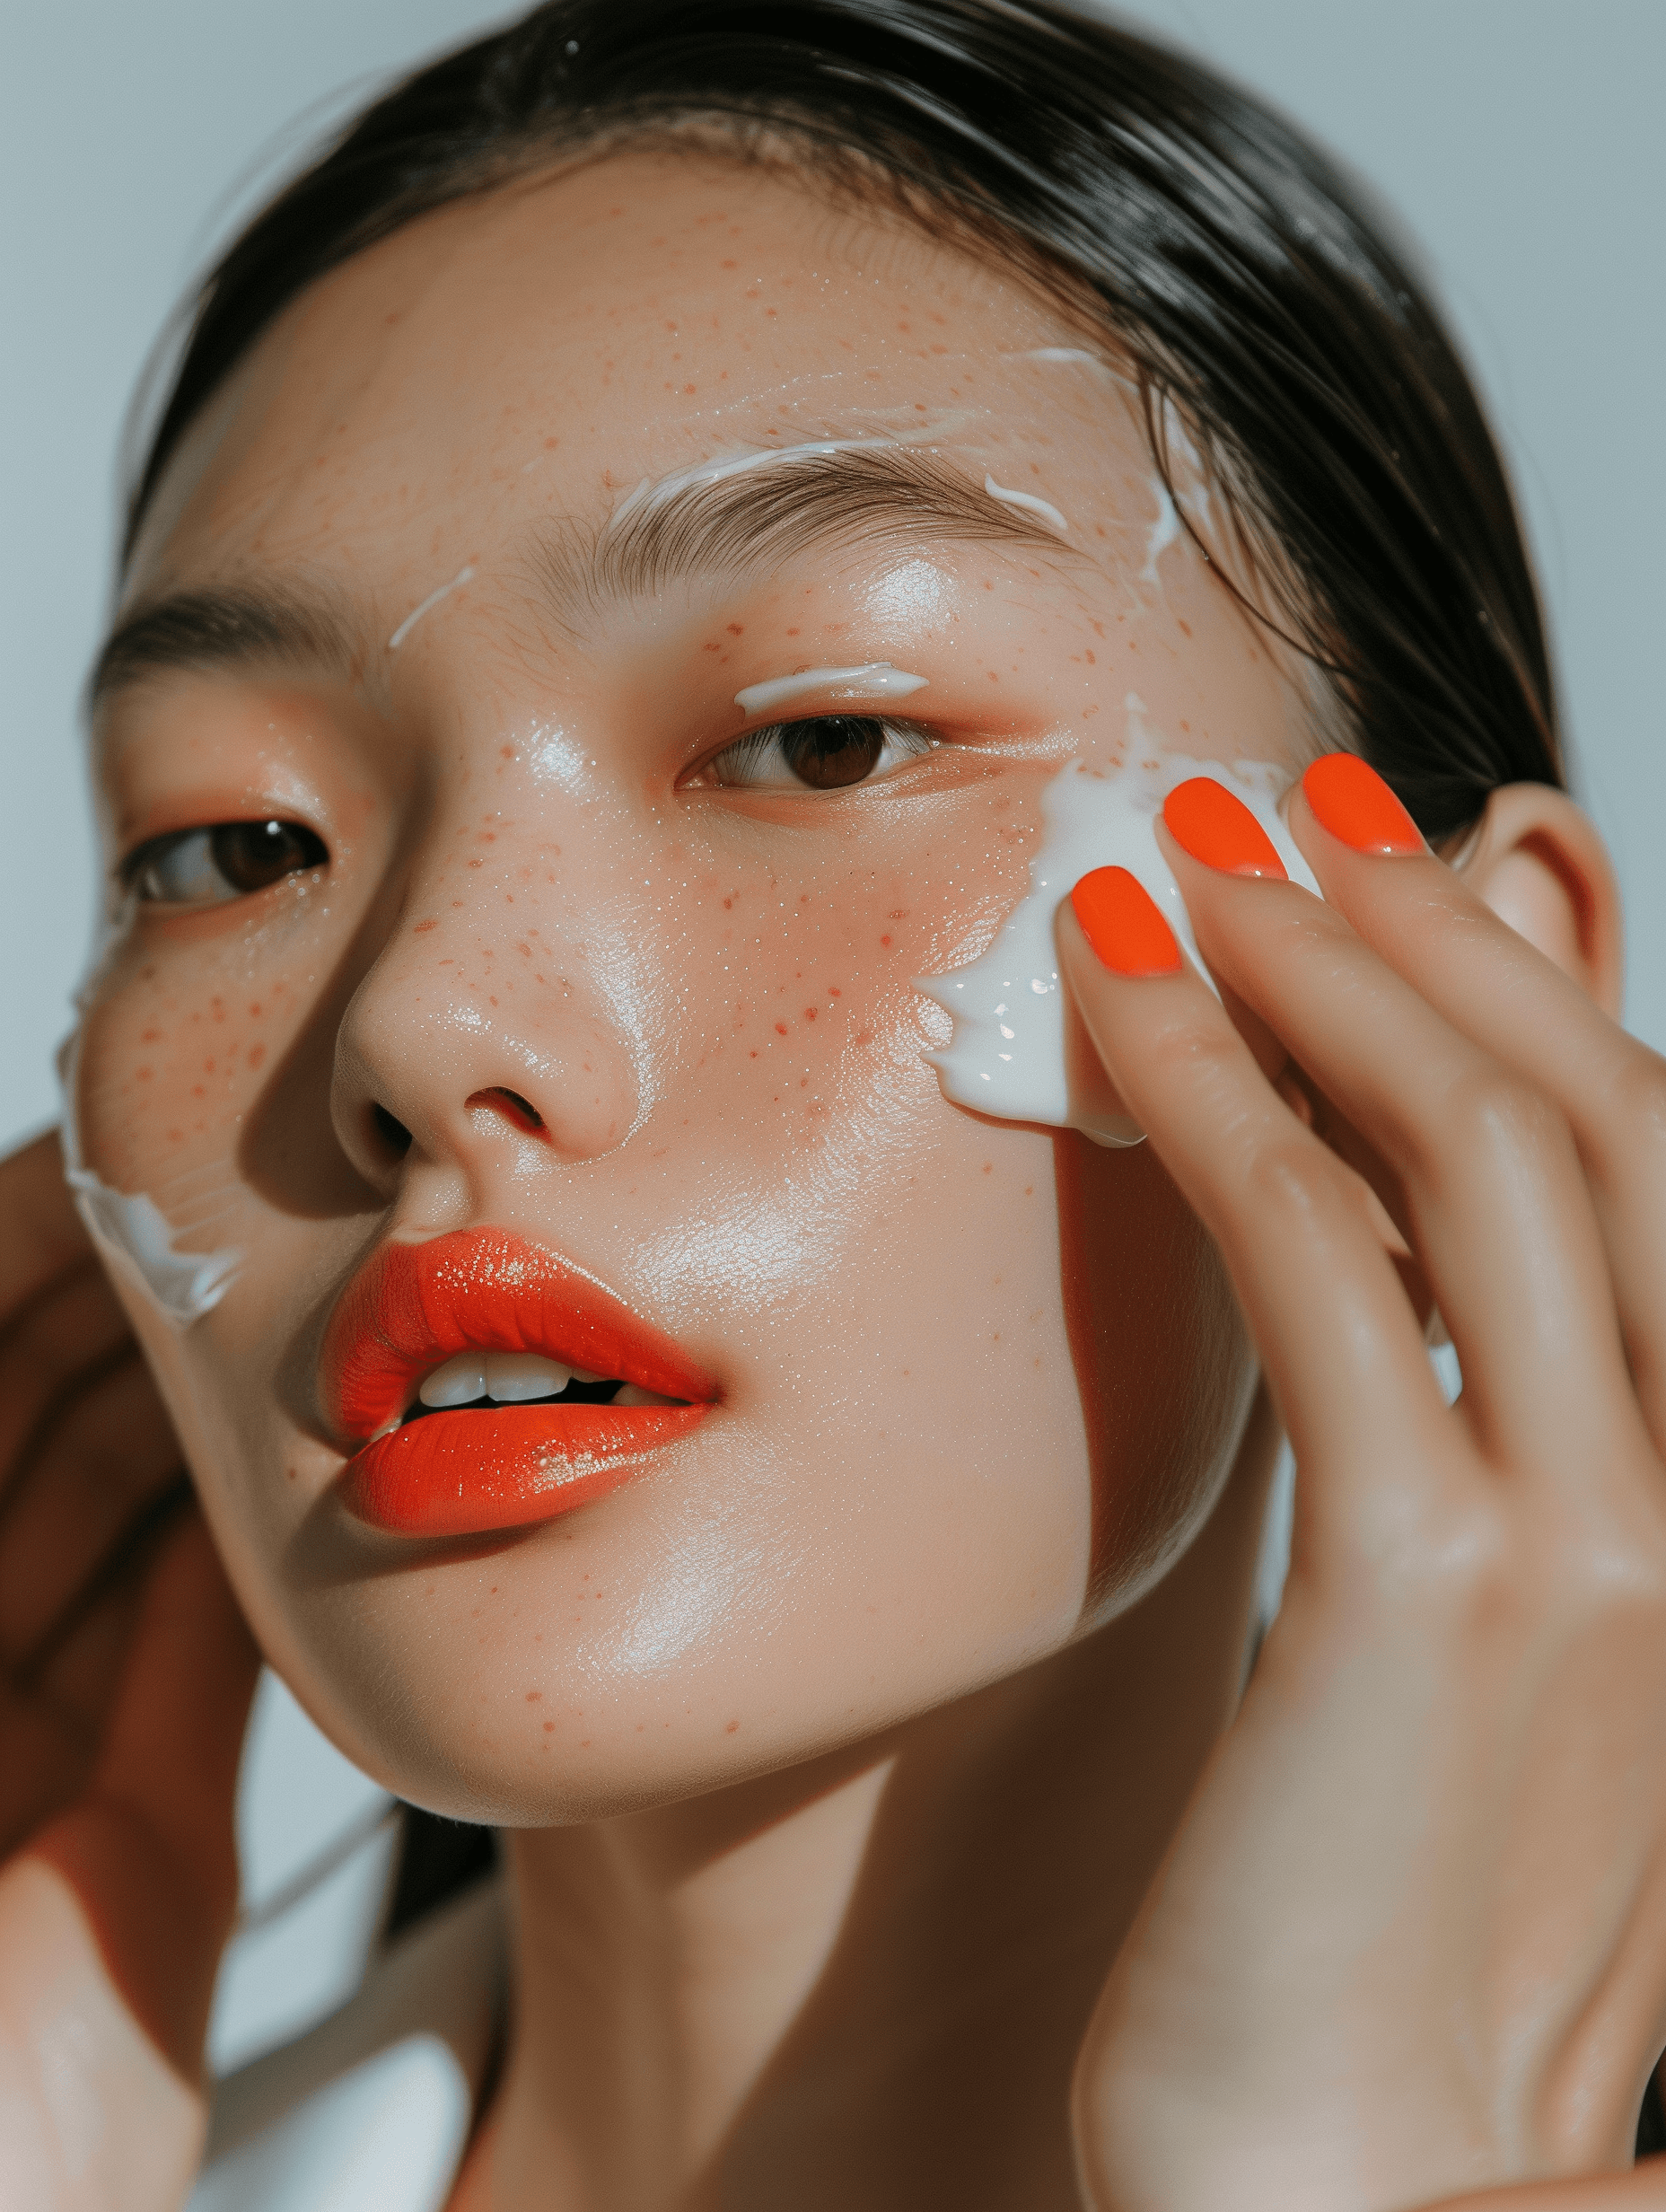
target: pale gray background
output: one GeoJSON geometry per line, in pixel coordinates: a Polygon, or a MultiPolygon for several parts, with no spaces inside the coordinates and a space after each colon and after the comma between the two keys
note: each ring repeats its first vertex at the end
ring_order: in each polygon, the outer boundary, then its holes
{"type": "MultiPolygon", "coordinates": [[[[1493,412],[1528,520],[1560,657],[1583,794],[1617,851],[1632,921],[1631,1022],[1666,1049],[1666,875],[1653,857],[1666,819],[1666,755],[1659,741],[1659,521],[1666,504],[1666,438],[1657,399],[1666,322],[1662,285],[1659,100],[1666,79],[1666,6],[1659,0],[1148,0],[1125,11],[1259,88],[1340,152],[1397,209],[1422,246],[1493,412]]],[[[0,73],[0,382],[6,522],[0,575],[0,765],[6,830],[0,874],[0,1149],[55,1113],[49,1061],[87,939],[92,880],[76,734],[76,692],[105,609],[115,450],[130,390],[171,306],[214,244],[319,128],[408,62],[497,19],[463,0],[89,0],[73,7],[38,1],[9,16],[0,73]]],[[[225,1977],[213,2045],[222,2066],[326,2008],[355,1974],[386,1853],[381,1841],[356,1853],[296,1920],[238,1946],[225,1977]]],[[[385,1801],[323,1743],[267,1677],[242,1806],[247,1889],[267,1899],[330,1836],[375,1821],[385,1801]]]]}

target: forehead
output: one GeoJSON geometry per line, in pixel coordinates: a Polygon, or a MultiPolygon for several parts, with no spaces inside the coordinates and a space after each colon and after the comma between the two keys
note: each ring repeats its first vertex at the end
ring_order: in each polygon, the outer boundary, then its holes
{"type": "Polygon", "coordinates": [[[451,554],[478,560],[528,522],[555,515],[601,521],[636,490],[695,465],[819,441],[921,445],[951,456],[980,486],[986,478],[1066,509],[1075,548],[1139,555],[1150,473],[1120,369],[1001,265],[938,245],[904,224],[837,210],[788,176],[692,155],[626,154],[438,211],[356,258],[294,302],[203,412],[166,475],[134,562],[131,589],[146,592],[207,573],[303,566],[402,589],[404,566],[451,554]]]}

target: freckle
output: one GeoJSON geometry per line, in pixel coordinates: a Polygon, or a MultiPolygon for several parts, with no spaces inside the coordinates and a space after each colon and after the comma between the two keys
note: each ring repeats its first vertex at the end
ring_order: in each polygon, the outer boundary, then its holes
{"type": "Polygon", "coordinates": [[[542,1693],[539,1691],[526,1692],[526,1701],[530,1703],[541,1701],[542,1693]]]}
{"type": "Polygon", "coordinates": [[[989,1162],[983,1163],[982,1171],[985,1174],[990,1174],[993,1171],[993,1163],[989,1162]]]}
{"type": "Polygon", "coordinates": [[[542,1724],[543,1732],[547,1734],[553,1733],[557,1725],[552,1721],[547,1721],[542,1724]]]}
{"type": "Polygon", "coordinates": [[[882,935],[879,941],[882,947],[889,948],[892,945],[892,937],[889,935],[882,935]]]}
{"type": "Polygon", "coordinates": [[[592,1744],[592,1739],[584,1739],[581,1741],[579,1748],[590,1748],[592,1744]]]}
{"type": "Polygon", "coordinates": [[[249,1049],[247,1056],[247,1064],[250,1070],[258,1070],[263,1063],[266,1054],[266,1048],[262,1045],[258,1044],[249,1049]]]}
{"type": "Polygon", "coordinates": [[[777,1023],[775,1026],[777,1035],[785,1036],[788,1034],[787,1024],[777,1023]]]}
{"type": "Polygon", "coordinates": [[[804,1008],[804,1018],[808,1021],[813,1022],[817,1017],[819,1009],[813,1006],[804,1008]]]}
{"type": "Polygon", "coordinates": [[[286,1469],[286,1474],[287,1479],[293,1482],[298,1479],[298,1470],[293,1466],[286,1469]]]}
{"type": "Polygon", "coordinates": [[[738,1732],[740,1724],[738,1719],[732,1719],[726,1725],[724,1732],[728,1735],[738,1732]]]}
{"type": "Polygon", "coordinates": [[[726,626],[728,634],[737,636],[743,635],[743,626],[735,623],[732,623],[726,626]]]}
{"type": "Polygon", "coordinates": [[[143,1081],[152,1080],[153,1071],[148,1066],[139,1068],[136,1072],[136,1080],[143,1081]]]}

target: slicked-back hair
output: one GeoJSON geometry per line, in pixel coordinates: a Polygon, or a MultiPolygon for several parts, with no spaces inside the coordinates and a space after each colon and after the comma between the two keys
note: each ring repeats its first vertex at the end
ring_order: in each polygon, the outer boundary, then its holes
{"type": "Polygon", "coordinates": [[[1463,831],[1502,783],[1563,781],[1552,678],[1534,582],[1504,470],[1464,369],[1424,287],[1356,185],[1286,121],[1204,67],[1102,20],[1031,0],[550,0],[514,23],[417,72],[369,108],[251,223],[211,272],[128,504],[128,549],[162,470],[196,412],[275,317],[311,281],[420,215],[531,170],[633,140],[724,146],[743,161],[797,159],[963,244],[980,241],[1106,329],[1139,381],[1155,464],[1169,480],[1167,426],[1177,416],[1228,494],[1246,544],[1263,550],[1256,613],[1295,644],[1311,668],[1321,726],[1382,772],[1432,839],[1463,831]]]}

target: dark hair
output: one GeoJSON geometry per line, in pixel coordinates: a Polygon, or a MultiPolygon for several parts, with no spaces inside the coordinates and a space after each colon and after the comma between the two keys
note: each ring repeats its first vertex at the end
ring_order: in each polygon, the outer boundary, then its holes
{"type": "Polygon", "coordinates": [[[1106,322],[1139,373],[1152,450],[1166,482],[1169,402],[1222,478],[1246,545],[1259,549],[1260,611],[1309,657],[1328,737],[1354,745],[1389,779],[1432,838],[1466,829],[1501,783],[1561,780],[1552,679],[1533,580],[1502,466],[1464,370],[1430,302],[1356,187],[1286,122],[1201,66],[1110,24],[1037,0],[548,0],[517,22],[421,70],[377,101],[250,225],[212,272],[130,502],[128,547],[166,461],[198,408],[274,317],[311,281],[418,215],[529,169],[618,139],[717,127],[741,159],[796,157],[896,200],[922,223],[984,236],[1065,300],[1106,322]]]}

